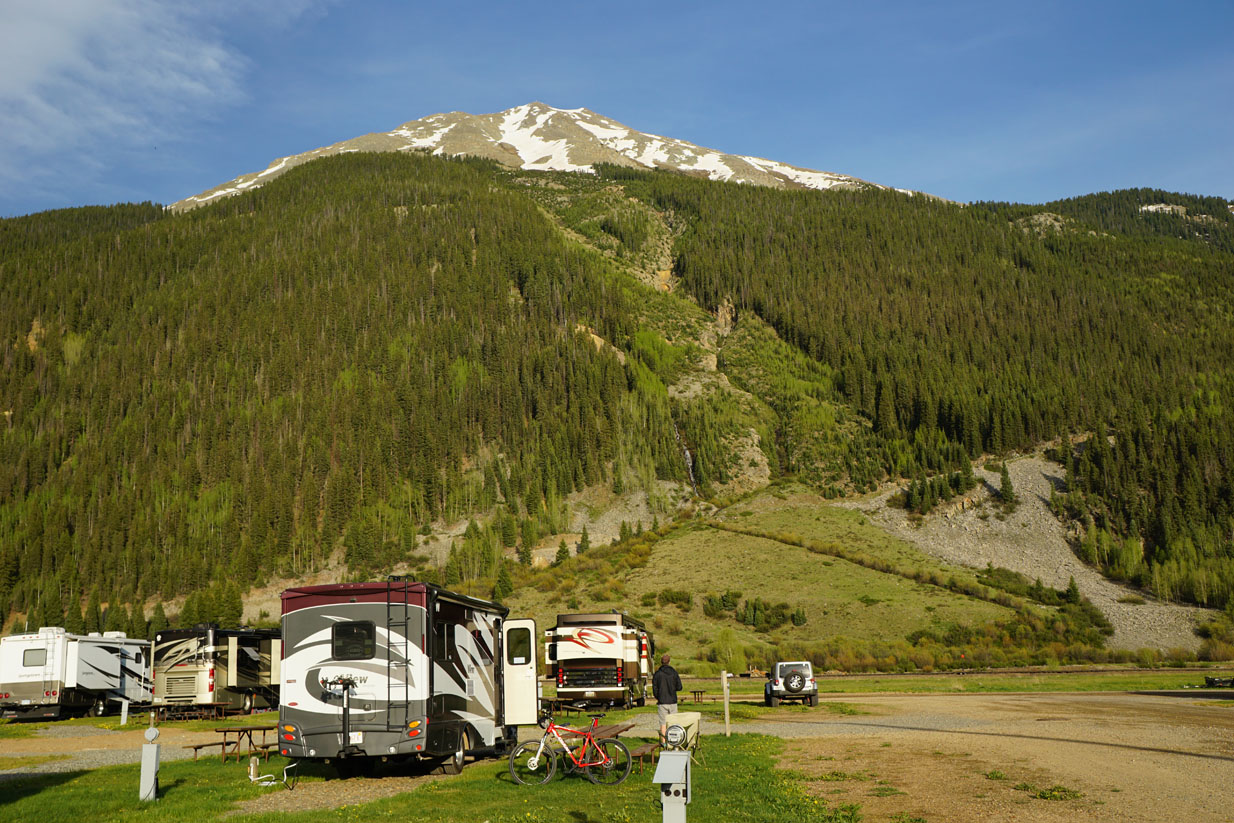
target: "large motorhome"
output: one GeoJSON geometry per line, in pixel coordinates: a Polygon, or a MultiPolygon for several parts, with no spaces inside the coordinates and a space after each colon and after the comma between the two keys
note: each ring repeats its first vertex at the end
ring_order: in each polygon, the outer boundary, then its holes
{"type": "Polygon", "coordinates": [[[517,725],[535,724],[539,717],[533,620],[509,620],[506,606],[457,594],[430,584],[394,578],[387,581],[288,588],[282,595],[283,659],[279,732],[280,752],[289,757],[330,761],[343,774],[371,766],[376,758],[440,761],[448,774],[460,772],[467,757],[500,754],[517,742],[517,725]]]}
{"type": "Polygon", "coordinates": [[[276,629],[220,629],[212,625],[200,624],[192,629],[168,629],[156,634],[153,647],[154,704],[161,706],[188,706],[226,702],[228,708],[250,712],[256,708],[277,707],[281,656],[280,632],[276,629]]]}
{"type": "Polygon", "coordinates": [[[35,632],[0,638],[0,716],[5,718],[38,719],[55,718],[68,713],[91,713],[101,717],[118,701],[144,704],[151,700],[150,641],[129,638],[122,632],[92,633],[86,636],[71,634],[59,627],[44,627],[35,632]]]}
{"type": "Polygon", "coordinates": [[[576,704],[621,706],[644,705],[649,688],[655,641],[641,622],[618,612],[602,614],[558,614],[556,626],[546,632],[545,661],[549,676],[556,681],[557,697],[576,704]]]}

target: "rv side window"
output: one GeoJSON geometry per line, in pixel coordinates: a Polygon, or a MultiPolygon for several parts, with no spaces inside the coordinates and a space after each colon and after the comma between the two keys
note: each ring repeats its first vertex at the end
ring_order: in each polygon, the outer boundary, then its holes
{"type": "Polygon", "coordinates": [[[359,621],[334,624],[332,632],[332,654],[334,660],[359,660],[373,658],[376,652],[375,633],[375,624],[371,621],[359,621]]]}
{"type": "Polygon", "coordinates": [[[41,667],[46,664],[47,652],[46,648],[40,648],[25,650],[23,656],[23,667],[41,667]]]}
{"type": "Polygon", "coordinates": [[[532,659],[532,639],[530,629],[519,627],[510,630],[507,636],[507,662],[512,665],[525,665],[532,659]]]}

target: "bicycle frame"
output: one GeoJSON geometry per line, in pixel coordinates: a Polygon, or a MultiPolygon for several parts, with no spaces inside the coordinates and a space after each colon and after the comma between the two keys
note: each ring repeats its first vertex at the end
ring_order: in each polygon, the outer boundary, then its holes
{"type": "Polygon", "coordinates": [[[563,753],[568,756],[575,766],[580,768],[590,766],[606,766],[610,761],[609,755],[597,745],[594,736],[594,732],[598,727],[598,718],[593,719],[591,730],[584,731],[557,724],[551,717],[536,754],[537,759],[543,755],[547,744],[551,735],[562,748],[563,753]],[[575,750],[560,735],[562,731],[580,736],[583,741],[575,750]],[[588,749],[594,750],[599,759],[587,760],[588,749]]]}

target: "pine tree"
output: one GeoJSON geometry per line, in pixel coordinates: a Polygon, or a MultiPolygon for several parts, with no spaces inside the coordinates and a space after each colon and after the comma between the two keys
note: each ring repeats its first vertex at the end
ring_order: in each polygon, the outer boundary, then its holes
{"type": "Polygon", "coordinates": [[[1000,476],[1000,487],[999,496],[1004,506],[1009,508],[1014,506],[1016,502],[1016,498],[1015,493],[1009,473],[1006,462],[1003,462],[1001,467],[1000,476]]]}
{"type": "Polygon", "coordinates": [[[109,602],[104,621],[104,632],[125,632],[129,627],[130,621],[129,616],[125,608],[120,602],[109,602]]]}
{"type": "Polygon", "coordinates": [[[159,633],[169,628],[169,622],[162,601],[156,601],[151,617],[148,632],[151,640],[159,633]]]}
{"type": "Polygon", "coordinates": [[[569,559],[570,555],[568,547],[564,539],[562,539],[559,544],[553,564],[554,566],[558,566],[569,559]]]}
{"type": "Polygon", "coordinates": [[[590,540],[587,528],[584,524],[581,535],[576,547],[576,554],[583,554],[590,549],[590,540]]]}
{"type": "Polygon", "coordinates": [[[522,565],[530,567],[533,560],[532,550],[526,542],[520,544],[517,553],[518,560],[522,565]]]}
{"type": "Polygon", "coordinates": [[[85,624],[79,598],[75,596],[71,597],[66,610],[64,626],[67,632],[74,634],[81,634],[85,633],[85,624]]]}
{"type": "Polygon", "coordinates": [[[141,602],[135,602],[130,610],[128,627],[124,628],[129,638],[147,638],[148,630],[148,624],[144,616],[144,610],[141,602]]]}
{"type": "Polygon", "coordinates": [[[225,628],[236,628],[242,625],[243,619],[243,604],[240,592],[235,582],[229,581],[221,593],[219,615],[219,626],[225,628]]]}
{"type": "Polygon", "coordinates": [[[501,562],[496,582],[493,593],[494,600],[501,602],[512,595],[514,590],[513,582],[506,562],[501,562]]]}
{"type": "Polygon", "coordinates": [[[96,633],[102,631],[102,620],[100,600],[97,587],[91,589],[91,591],[84,616],[84,629],[87,634],[92,633],[96,633]]]}

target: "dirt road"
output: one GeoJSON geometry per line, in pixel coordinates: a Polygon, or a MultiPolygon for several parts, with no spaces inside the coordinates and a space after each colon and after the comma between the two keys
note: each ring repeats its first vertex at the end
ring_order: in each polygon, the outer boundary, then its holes
{"type": "MultiPolygon", "coordinates": [[[[1234,707],[1203,700],[1116,694],[1020,694],[1016,695],[859,696],[845,701],[868,713],[851,717],[798,715],[760,729],[791,738],[782,765],[808,776],[810,791],[832,802],[861,804],[864,820],[1013,821],[1234,821],[1234,707]],[[1038,792],[1069,799],[1038,799],[1038,792]]],[[[766,723],[760,720],[741,729],[752,731],[766,723]]]]}

